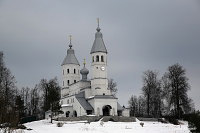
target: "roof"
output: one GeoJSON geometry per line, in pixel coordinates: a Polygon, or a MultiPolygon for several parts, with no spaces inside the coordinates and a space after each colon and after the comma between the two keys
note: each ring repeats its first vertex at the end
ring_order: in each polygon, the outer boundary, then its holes
{"type": "Polygon", "coordinates": [[[63,61],[61,67],[62,65],[71,64],[80,65],[75,55],[74,50],[70,47],[67,51],[67,55],[63,61]]]}
{"type": "Polygon", "coordinates": [[[101,32],[100,33],[100,29],[98,26],[97,31],[95,35],[95,39],[91,50],[90,54],[94,53],[99,52],[107,53],[107,49],[106,48],[103,40],[103,36],[101,32]]]}
{"type": "Polygon", "coordinates": [[[88,103],[84,97],[84,92],[82,92],[80,93],[75,95],[76,98],[82,107],[86,110],[93,110],[93,107],[88,103]]]}
{"type": "Polygon", "coordinates": [[[101,99],[118,99],[112,95],[96,95],[90,98],[87,99],[94,99],[92,98],[101,99]]]}
{"type": "Polygon", "coordinates": [[[117,110],[123,110],[122,106],[117,102],[117,110]]]}

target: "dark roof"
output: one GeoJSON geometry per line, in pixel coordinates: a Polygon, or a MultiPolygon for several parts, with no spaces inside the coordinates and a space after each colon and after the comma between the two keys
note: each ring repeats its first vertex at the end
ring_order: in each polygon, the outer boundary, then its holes
{"type": "Polygon", "coordinates": [[[123,110],[122,106],[117,102],[117,110],[123,110]]]}
{"type": "Polygon", "coordinates": [[[61,66],[64,65],[69,64],[73,64],[80,65],[75,55],[75,53],[73,49],[71,48],[70,47],[67,51],[67,55],[63,61],[61,66]]]}
{"type": "Polygon", "coordinates": [[[103,40],[103,36],[101,32],[100,33],[100,29],[98,26],[97,31],[95,35],[95,39],[91,50],[90,54],[98,52],[102,52],[107,53],[107,49],[106,48],[103,40]]]}
{"type": "Polygon", "coordinates": [[[94,98],[99,99],[118,99],[112,95],[96,95],[93,97],[89,99],[92,99],[94,98]]]}
{"type": "Polygon", "coordinates": [[[84,92],[82,92],[80,93],[75,95],[76,98],[82,107],[86,110],[93,110],[93,107],[88,103],[84,97],[84,92]]]}

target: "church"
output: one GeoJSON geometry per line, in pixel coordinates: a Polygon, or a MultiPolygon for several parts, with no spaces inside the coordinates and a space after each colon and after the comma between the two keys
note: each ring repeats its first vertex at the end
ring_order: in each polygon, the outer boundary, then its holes
{"type": "Polygon", "coordinates": [[[107,56],[108,52],[105,45],[103,40],[103,36],[99,27],[99,22],[96,30],[94,42],[90,52],[91,58],[91,69],[90,71],[86,68],[84,60],[82,69],[77,59],[70,39],[69,47],[67,51],[67,54],[63,61],[61,65],[62,67],[62,81],[61,98],[60,102],[61,106],[61,110],[64,112],[63,117],[75,117],[87,115],[106,116],[113,115],[122,116],[129,116],[129,111],[126,109],[121,107],[118,102],[118,98],[112,95],[111,91],[108,87],[107,68],[107,61],[108,63],[107,56]],[[91,80],[87,76],[89,72],[91,73],[91,80]]]}

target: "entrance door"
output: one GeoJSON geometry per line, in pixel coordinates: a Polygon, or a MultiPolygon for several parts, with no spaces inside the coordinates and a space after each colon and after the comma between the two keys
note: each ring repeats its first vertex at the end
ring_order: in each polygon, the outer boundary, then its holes
{"type": "Polygon", "coordinates": [[[69,117],[70,111],[67,111],[66,113],[66,117],[69,117]]]}
{"type": "Polygon", "coordinates": [[[102,108],[103,116],[110,116],[110,109],[111,109],[113,108],[109,105],[107,105],[102,108]]]}

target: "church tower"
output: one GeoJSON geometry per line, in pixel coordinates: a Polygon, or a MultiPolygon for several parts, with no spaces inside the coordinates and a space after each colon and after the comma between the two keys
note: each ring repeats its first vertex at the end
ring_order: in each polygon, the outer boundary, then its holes
{"type": "Polygon", "coordinates": [[[72,47],[71,38],[71,34],[70,36],[70,40],[69,49],[67,50],[67,54],[61,66],[62,66],[62,78],[63,76],[62,80],[63,80],[62,84],[62,88],[67,89],[69,86],[70,85],[79,81],[80,79],[80,65],[75,55],[74,49],[72,47]]]}
{"type": "Polygon", "coordinates": [[[98,19],[98,23],[97,32],[95,34],[95,39],[90,53],[92,57],[92,61],[91,65],[92,73],[91,83],[92,95],[111,95],[111,93],[109,89],[108,88],[107,70],[107,50],[104,43],[103,38],[103,36],[101,32],[100,31],[101,29],[99,27],[99,21],[98,19]]]}

